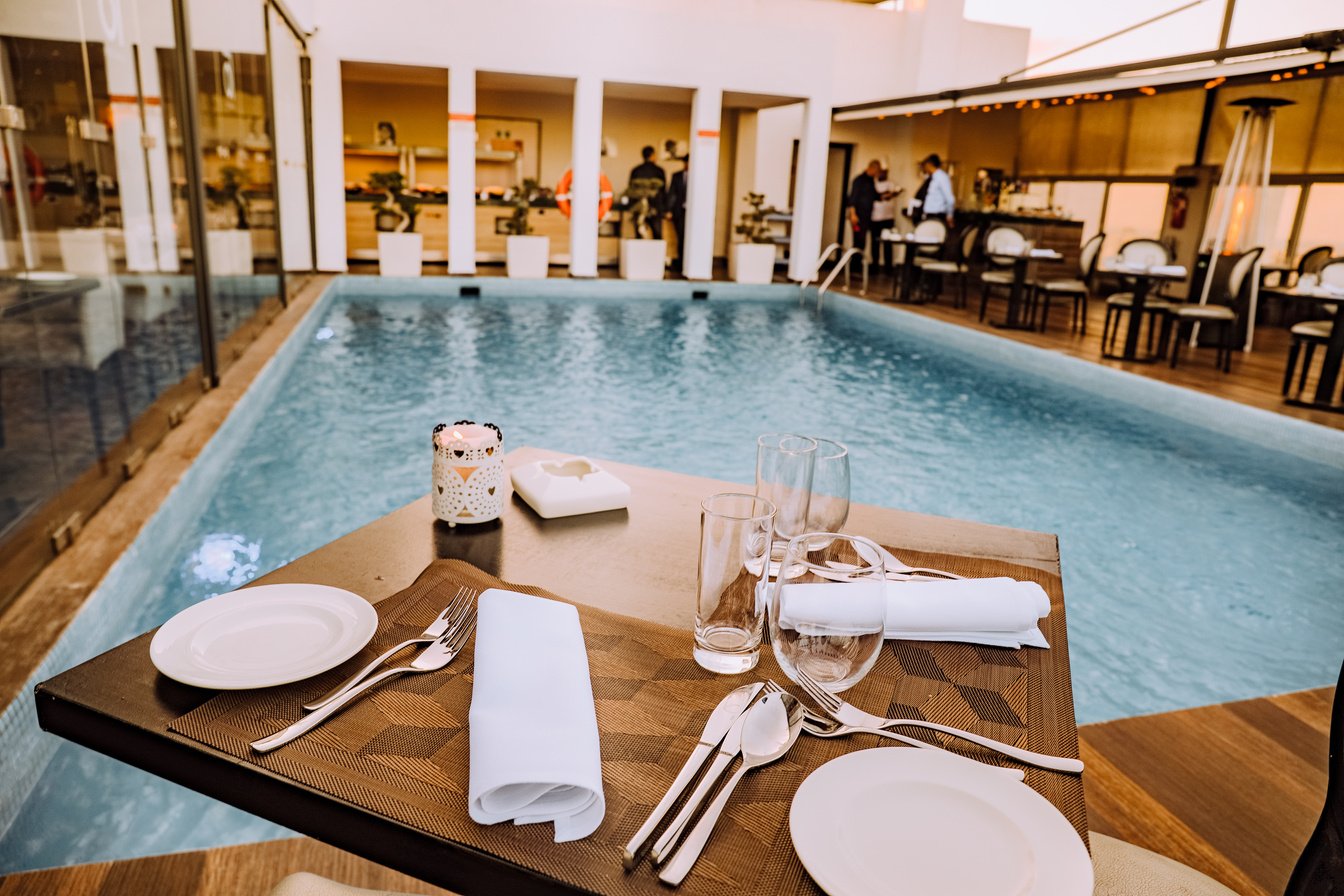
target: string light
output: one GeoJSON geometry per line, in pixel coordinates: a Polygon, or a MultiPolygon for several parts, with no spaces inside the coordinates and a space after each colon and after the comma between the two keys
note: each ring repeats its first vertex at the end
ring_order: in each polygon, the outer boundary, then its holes
{"type": "Polygon", "coordinates": [[[1314,69],[1319,70],[1323,70],[1326,68],[1326,64],[1323,62],[1316,62],[1313,67],[1314,69]]]}
{"type": "Polygon", "coordinates": [[[1139,87],[1139,92],[1147,96],[1152,96],[1156,94],[1157,90],[1150,86],[1139,87]]]}
{"type": "Polygon", "coordinates": [[[1059,100],[1058,98],[1053,98],[1049,101],[1051,105],[1058,105],[1060,101],[1059,100]]]}
{"type": "Polygon", "coordinates": [[[1027,101],[1025,100],[1019,100],[1015,105],[1015,109],[1021,109],[1027,105],[1027,101]]]}
{"type": "Polygon", "coordinates": [[[1272,82],[1276,82],[1280,81],[1282,76],[1278,72],[1271,75],[1270,79],[1272,82]]]}
{"type": "Polygon", "coordinates": [[[1041,101],[1038,99],[1032,101],[1031,106],[1034,109],[1038,109],[1042,107],[1041,101]]]}
{"type": "Polygon", "coordinates": [[[1289,71],[1283,72],[1283,79],[1292,79],[1294,76],[1293,72],[1289,71]]]}
{"type": "Polygon", "coordinates": [[[1068,105],[1073,105],[1075,101],[1074,98],[1070,97],[1065,100],[1065,104],[1068,105]]]}
{"type": "Polygon", "coordinates": [[[993,108],[996,110],[1002,109],[1004,104],[1000,103],[995,103],[993,108]]]}
{"type": "Polygon", "coordinates": [[[1226,77],[1220,76],[1206,82],[1204,86],[1206,90],[1214,89],[1226,81],[1226,77]]]}
{"type": "Polygon", "coordinates": [[[1109,93],[1106,93],[1103,98],[1106,101],[1111,101],[1113,98],[1113,94],[1109,93]]]}

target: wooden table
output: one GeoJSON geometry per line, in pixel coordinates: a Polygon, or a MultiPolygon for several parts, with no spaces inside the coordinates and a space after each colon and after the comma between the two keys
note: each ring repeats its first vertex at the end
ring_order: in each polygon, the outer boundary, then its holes
{"type": "MultiPolygon", "coordinates": [[[[605,466],[633,487],[629,510],[550,520],[539,519],[515,494],[497,523],[451,529],[433,519],[427,496],[265,576],[257,583],[316,582],[350,589],[376,602],[406,587],[434,558],[458,558],[509,581],[540,585],[558,594],[582,597],[594,606],[684,628],[689,658],[698,544],[698,503],[708,494],[742,487],[711,480],[604,462],[605,466]]],[[[37,686],[37,709],[43,729],[353,853],[461,893],[545,893],[573,892],[535,871],[411,827],[307,787],[170,731],[169,723],[215,696],[215,692],[181,685],[158,674],[149,660],[147,633],[37,686]]],[[[1058,574],[1058,543],[1054,536],[854,504],[848,528],[889,544],[998,559],[1058,574]]],[[[1021,652],[1022,663],[1040,663],[1052,694],[1036,695],[1034,706],[1056,705],[1048,722],[1060,728],[1056,751],[1076,756],[1077,740],[1069,697],[1062,605],[1046,621],[1056,626],[1053,650],[1021,652]]],[[[558,454],[522,447],[505,458],[509,467],[558,454]]],[[[1070,777],[1064,787],[1081,799],[1082,779],[1070,777]]]]}
{"type": "Polygon", "coordinates": [[[1063,260],[1063,255],[1052,250],[1044,252],[998,252],[988,253],[991,257],[1001,261],[1012,262],[1013,276],[1004,322],[990,322],[993,327],[1004,329],[1033,330],[1035,325],[1029,320],[1023,322],[1021,313],[1028,266],[1031,262],[1049,262],[1056,263],[1063,260]]]}
{"type": "Polygon", "coordinates": [[[1341,369],[1344,365],[1344,297],[1324,295],[1314,292],[1303,291],[1299,288],[1261,287],[1264,293],[1283,298],[1303,300],[1320,304],[1334,306],[1333,325],[1330,338],[1327,342],[1320,375],[1314,395],[1310,400],[1297,395],[1284,399],[1289,405],[1319,409],[1337,413],[1344,413],[1344,398],[1336,398],[1341,369]]]}
{"type": "Polygon", "coordinates": [[[897,281],[893,281],[891,298],[903,304],[923,304],[911,298],[916,269],[915,261],[922,249],[940,250],[945,240],[932,240],[916,238],[913,234],[896,234],[890,237],[882,237],[883,241],[904,247],[899,279],[899,294],[897,290],[897,281]]]}
{"type": "Polygon", "coordinates": [[[1184,271],[1178,274],[1158,273],[1148,270],[1133,270],[1117,267],[1100,268],[1103,273],[1114,273],[1125,279],[1133,279],[1132,296],[1132,303],[1129,310],[1130,315],[1125,340],[1121,354],[1117,355],[1106,351],[1103,343],[1102,356],[1109,359],[1148,363],[1158,360],[1159,355],[1138,355],[1138,344],[1147,297],[1153,282],[1181,280],[1188,276],[1184,271]]]}

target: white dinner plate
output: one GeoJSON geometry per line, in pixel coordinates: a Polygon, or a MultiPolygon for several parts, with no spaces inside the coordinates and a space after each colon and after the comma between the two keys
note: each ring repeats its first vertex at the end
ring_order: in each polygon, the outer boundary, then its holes
{"type": "Polygon", "coordinates": [[[808,873],[829,896],[866,896],[874,893],[951,896],[971,893],[996,896],[1088,896],[1093,892],[1093,874],[1090,856],[1072,825],[1052,804],[1029,787],[1006,776],[979,770],[962,758],[937,751],[887,747],[851,752],[818,768],[802,783],[791,804],[790,825],[795,850],[808,873]]]}
{"type": "Polygon", "coordinates": [[[76,275],[68,272],[34,271],[22,272],[17,275],[18,279],[34,282],[67,282],[76,279],[76,275]]]}
{"type": "Polygon", "coordinates": [[[151,660],[162,674],[186,684],[215,689],[241,689],[267,687],[301,680],[328,670],[350,658],[370,640],[377,628],[378,615],[369,602],[346,590],[317,584],[281,584],[250,587],[202,601],[176,614],[155,633],[150,646],[151,660]]]}

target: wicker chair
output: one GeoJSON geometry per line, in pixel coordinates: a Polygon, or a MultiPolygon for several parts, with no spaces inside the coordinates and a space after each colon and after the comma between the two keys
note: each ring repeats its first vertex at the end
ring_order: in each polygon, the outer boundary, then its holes
{"type": "Polygon", "coordinates": [[[1071,298],[1073,303],[1070,332],[1081,331],[1081,335],[1086,336],[1087,305],[1100,256],[1100,249],[1105,237],[1105,233],[1097,233],[1083,245],[1080,253],[1078,277],[1047,280],[1033,284],[1031,301],[1033,318],[1038,303],[1041,310],[1040,331],[1046,330],[1052,297],[1071,298]]]}
{"type": "MultiPolygon", "coordinates": [[[[1301,352],[1305,348],[1297,389],[1298,394],[1304,389],[1316,347],[1328,342],[1332,334],[1334,323],[1333,319],[1307,321],[1295,324],[1290,329],[1291,341],[1281,393],[1287,397],[1301,352]]],[[[1344,257],[1332,259],[1316,271],[1322,284],[1344,287],[1344,257]]]]}
{"type": "Polygon", "coordinates": [[[1196,324],[1204,326],[1217,325],[1219,332],[1215,346],[1217,350],[1216,363],[1224,373],[1229,372],[1231,354],[1236,346],[1238,323],[1247,313],[1254,279],[1252,273],[1264,248],[1256,247],[1233,258],[1221,256],[1208,275],[1215,278],[1210,290],[1211,301],[1207,304],[1188,304],[1168,305],[1168,311],[1175,325],[1169,366],[1175,368],[1178,364],[1181,343],[1196,324]]]}
{"type": "Polygon", "coordinates": [[[954,301],[954,308],[965,308],[967,293],[967,280],[969,275],[971,259],[980,233],[980,227],[976,225],[968,225],[961,232],[954,246],[954,258],[950,260],[933,260],[922,263],[918,258],[916,262],[926,279],[930,275],[953,275],[957,281],[957,291],[954,301]]]}
{"type": "Polygon", "coordinates": [[[1026,244],[1025,236],[1015,228],[1004,226],[996,226],[986,233],[984,248],[986,270],[981,274],[982,290],[979,319],[984,321],[992,289],[1011,289],[1014,277],[1011,262],[1000,261],[993,256],[997,252],[1021,252],[1026,244]]]}
{"type": "MultiPolygon", "coordinates": [[[[1170,263],[1170,253],[1165,245],[1153,239],[1133,239],[1122,245],[1119,255],[1121,264],[1149,267],[1170,263]]],[[[1120,291],[1108,296],[1103,329],[1102,343],[1104,351],[1111,351],[1120,329],[1123,315],[1128,314],[1133,305],[1134,296],[1132,291],[1120,291]]],[[[1144,313],[1148,320],[1148,347],[1151,352],[1154,335],[1153,327],[1157,317],[1165,314],[1171,309],[1171,303],[1153,295],[1145,296],[1144,313]]]]}

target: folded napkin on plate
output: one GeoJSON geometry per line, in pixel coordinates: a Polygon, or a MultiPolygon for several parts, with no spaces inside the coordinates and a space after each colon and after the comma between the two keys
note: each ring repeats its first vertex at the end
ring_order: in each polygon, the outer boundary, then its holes
{"type": "Polygon", "coordinates": [[[1148,272],[1155,275],[1165,276],[1182,277],[1187,274],[1187,269],[1181,265],[1154,265],[1149,268],[1148,272]]]}
{"type": "MultiPolygon", "coordinates": [[[[1038,628],[1038,620],[1050,614],[1049,598],[1039,584],[1002,577],[993,578],[919,582],[888,582],[881,585],[880,600],[885,600],[884,631],[885,638],[939,641],[955,641],[1016,648],[1027,646],[1048,648],[1048,643],[1038,628]]],[[[864,584],[819,583],[786,585],[781,596],[780,627],[810,634],[841,634],[853,627],[848,620],[871,618],[873,594],[864,584]]]]}
{"type": "Polygon", "coordinates": [[[576,840],[594,833],[605,815],[598,731],[585,646],[577,612],[572,605],[509,591],[490,588],[479,599],[474,666],[474,682],[469,718],[469,814],[481,824],[555,822],[555,842],[576,840]]]}
{"type": "Polygon", "coordinates": [[[1044,248],[1032,248],[1029,253],[1029,257],[1051,257],[1056,254],[1055,250],[1044,248]]]}

